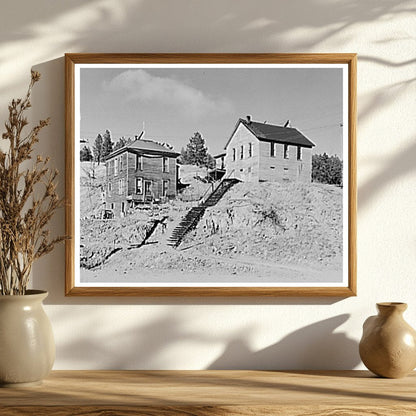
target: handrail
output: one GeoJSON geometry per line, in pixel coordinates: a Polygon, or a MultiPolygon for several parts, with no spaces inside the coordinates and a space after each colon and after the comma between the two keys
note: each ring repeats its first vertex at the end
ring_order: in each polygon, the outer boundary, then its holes
{"type": "Polygon", "coordinates": [[[200,205],[206,202],[206,201],[209,197],[211,195],[221,186],[226,179],[230,179],[230,176],[234,173],[235,169],[232,169],[226,176],[225,174],[218,183],[218,185],[212,189],[208,196],[207,195],[208,191],[210,191],[210,188],[207,188],[207,189],[201,197],[199,201],[198,205],[200,205]]]}

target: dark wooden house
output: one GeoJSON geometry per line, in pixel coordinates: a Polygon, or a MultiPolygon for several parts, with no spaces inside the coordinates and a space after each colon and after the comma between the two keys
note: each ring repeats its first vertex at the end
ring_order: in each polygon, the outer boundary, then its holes
{"type": "Polygon", "coordinates": [[[114,215],[125,215],[129,209],[133,209],[136,205],[157,202],[165,202],[169,199],[175,197],[177,192],[177,158],[179,154],[169,147],[150,140],[138,139],[112,152],[106,159],[106,209],[113,211],[114,215]]]}

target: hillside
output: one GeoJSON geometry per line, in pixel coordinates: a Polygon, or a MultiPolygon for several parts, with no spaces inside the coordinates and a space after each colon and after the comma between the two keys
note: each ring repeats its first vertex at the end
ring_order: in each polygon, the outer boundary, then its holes
{"type": "MultiPolygon", "coordinates": [[[[114,275],[124,282],[147,281],[161,282],[172,281],[312,281],[340,281],[342,274],[342,189],[332,186],[320,184],[272,183],[240,183],[231,188],[217,205],[208,209],[195,230],[188,234],[181,245],[176,250],[166,244],[167,239],[175,226],[191,205],[178,199],[160,208],[166,218],[164,226],[157,227],[146,245],[136,249],[121,249],[102,264],[98,269],[83,271],[84,279],[90,281],[114,281],[114,275]]],[[[108,234],[99,226],[101,236],[94,244],[103,247],[109,239],[114,249],[114,226],[129,236],[139,224],[146,224],[145,217],[138,213],[132,217],[118,220],[111,226],[108,234]]],[[[155,218],[162,218],[161,211],[155,218]]]]}
{"type": "Polygon", "coordinates": [[[187,242],[191,244],[204,242],[199,249],[204,253],[212,253],[223,256],[232,254],[252,256],[259,259],[272,260],[277,262],[341,267],[342,244],[342,188],[322,184],[264,183],[257,184],[241,183],[234,186],[217,205],[208,209],[194,234],[189,237],[187,242]]]}
{"type": "Polygon", "coordinates": [[[80,162],[80,201],[83,201],[80,205],[80,217],[100,216],[104,206],[103,192],[106,186],[105,181],[106,169],[103,163],[99,165],[94,162],[80,162]]]}

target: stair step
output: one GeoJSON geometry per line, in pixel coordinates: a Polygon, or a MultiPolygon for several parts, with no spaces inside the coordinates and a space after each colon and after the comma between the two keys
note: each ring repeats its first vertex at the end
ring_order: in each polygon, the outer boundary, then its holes
{"type": "Polygon", "coordinates": [[[181,242],[185,235],[191,230],[195,228],[205,212],[206,208],[216,205],[223,196],[235,183],[239,182],[239,180],[233,179],[224,179],[220,185],[210,194],[206,200],[199,205],[190,209],[180,222],[178,226],[174,228],[171,235],[168,239],[168,245],[170,246],[177,247],[181,242]]]}

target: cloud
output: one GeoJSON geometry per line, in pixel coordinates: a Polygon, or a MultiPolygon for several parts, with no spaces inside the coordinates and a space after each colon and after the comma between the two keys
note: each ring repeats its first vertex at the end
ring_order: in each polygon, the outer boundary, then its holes
{"type": "Polygon", "coordinates": [[[180,111],[186,114],[190,114],[196,117],[200,117],[204,114],[222,111],[230,111],[231,104],[222,98],[214,99],[202,91],[173,78],[156,76],[142,69],[123,71],[103,86],[108,92],[122,92],[125,99],[129,101],[168,106],[176,111],[180,111]]]}

